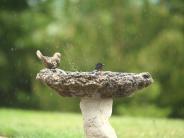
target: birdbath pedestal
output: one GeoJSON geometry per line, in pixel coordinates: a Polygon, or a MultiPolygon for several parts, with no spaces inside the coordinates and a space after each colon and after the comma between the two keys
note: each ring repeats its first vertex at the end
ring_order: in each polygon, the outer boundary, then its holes
{"type": "Polygon", "coordinates": [[[37,75],[36,79],[37,79],[46,84],[53,89],[60,95],[66,97],[80,97],[81,99],[80,104],[80,108],[83,116],[84,124],[84,129],[86,138],[117,138],[116,134],[114,130],[109,123],[109,119],[112,113],[113,98],[124,97],[129,96],[136,92],[136,90],[144,88],[150,85],[153,81],[153,80],[150,74],[146,72],[142,73],[124,73],[107,71],[87,72],[64,72],[63,70],[55,68],[57,69],[42,69],[37,75]]]}

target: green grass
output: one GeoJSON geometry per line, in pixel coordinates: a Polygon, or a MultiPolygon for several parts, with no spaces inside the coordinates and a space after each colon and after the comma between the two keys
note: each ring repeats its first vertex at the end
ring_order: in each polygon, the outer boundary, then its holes
{"type": "MultiPolygon", "coordinates": [[[[16,110],[4,109],[0,109],[0,136],[5,136],[15,138],[83,138],[82,117],[80,114],[60,113],[33,111],[16,110]]],[[[119,138],[184,138],[184,120],[171,120],[167,119],[145,118],[139,118],[119,116],[120,117],[112,117],[110,121],[112,125],[115,129],[119,138]]]]}

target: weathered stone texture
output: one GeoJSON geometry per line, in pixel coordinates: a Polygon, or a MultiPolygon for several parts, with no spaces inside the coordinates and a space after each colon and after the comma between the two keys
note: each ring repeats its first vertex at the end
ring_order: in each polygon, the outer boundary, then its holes
{"type": "Polygon", "coordinates": [[[123,97],[128,96],[134,93],[136,90],[144,88],[150,85],[153,81],[152,77],[151,76],[148,72],[140,73],[124,73],[107,71],[97,72],[66,72],[66,74],[63,70],[59,69],[42,69],[37,75],[37,79],[45,83],[52,88],[57,91],[60,95],[70,97],[99,97],[103,98],[114,97],[123,97]]]}

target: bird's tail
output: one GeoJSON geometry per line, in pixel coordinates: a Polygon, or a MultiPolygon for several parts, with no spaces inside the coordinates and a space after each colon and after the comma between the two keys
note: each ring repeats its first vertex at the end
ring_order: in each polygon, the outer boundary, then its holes
{"type": "Polygon", "coordinates": [[[36,53],[36,54],[39,59],[43,59],[43,54],[39,51],[41,50],[37,50],[36,53]]]}

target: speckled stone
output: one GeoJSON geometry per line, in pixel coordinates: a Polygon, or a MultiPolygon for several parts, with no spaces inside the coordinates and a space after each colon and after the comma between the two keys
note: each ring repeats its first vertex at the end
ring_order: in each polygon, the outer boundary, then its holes
{"type": "Polygon", "coordinates": [[[36,79],[37,79],[46,84],[50,87],[57,91],[61,96],[70,97],[97,97],[106,98],[113,97],[111,98],[120,97],[125,97],[130,95],[136,92],[136,90],[145,88],[152,84],[153,80],[151,76],[148,72],[138,73],[129,73],[113,72],[109,71],[91,72],[66,72],[66,74],[63,70],[59,69],[42,69],[37,75],[36,79]]]}

